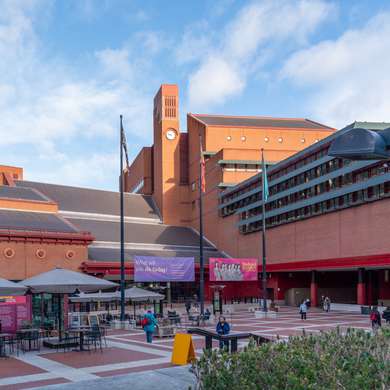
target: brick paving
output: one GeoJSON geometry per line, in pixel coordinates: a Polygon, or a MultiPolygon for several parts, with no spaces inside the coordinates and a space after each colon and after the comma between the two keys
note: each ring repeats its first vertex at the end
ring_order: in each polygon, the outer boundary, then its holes
{"type": "MultiPolygon", "coordinates": [[[[43,348],[40,352],[30,352],[9,358],[0,360],[0,389],[15,389],[40,388],[47,385],[71,382],[76,386],[63,385],[64,389],[72,388],[77,389],[85,383],[91,383],[99,380],[106,384],[109,377],[114,378],[131,373],[159,373],[159,376],[150,374],[150,377],[164,378],[164,370],[169,370],[173,343],[173,338],[154,339],[153,345],[147,343],[142,330],[137,329],[128,331],[118,330],[112,330],[108,332],[107,341],[108,346],[103,348],[103,352],[98,351],[73,352],[55,352],[43,348]]],[[[343,331],[350,327],[358,328],[370,331],[369,317],[349,312],[334,312],[326,313],[316,309],[310,309],[306,320],[300,320],[297,308],[282,307],[276,318],[255,318],[253,313],[243,310],[239,310],[232,314],[226,316],[233,332],[250,332],[273,339],[280,338],[284,339],[290,336],[302,334],[302,331],[314,334],[321,331],[328,331],[338,327],[343,331]]],[[[192,336],[197,356],[201,353],[204,346],[204,338],[197,336],[192,336]]],[[[211,324],[205,327],[214,330],[215,325],[211,324]]],[[[240,342],[238,346],[242,347],[247,342],[240,342]]],[[[122,383],[125,379],[121,377],[118,383],[122,383]]],[[[217,347],[218,343],[214,341],[213,345],[217,347]]],[[[106,388],[99,385],[98,388],[106,388]]]]}

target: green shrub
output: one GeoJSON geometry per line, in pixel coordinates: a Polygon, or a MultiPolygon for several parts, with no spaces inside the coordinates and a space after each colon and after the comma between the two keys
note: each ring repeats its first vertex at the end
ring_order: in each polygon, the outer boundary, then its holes
{"type": "Polygon", "coordinates": [[[349,329],[345,334],[341,334],[338,330],[314,335],[306,335],[291,337],[288,342],[268,343],[258,347],[252,342],[241,352],[235,354],[221,353],[217,351],[207,352],[193,364],[193,371],[196,377],[198,390],[253,390],[257,389],[266,390],[286,389],[291,390],[310,390],[357,389],[361,390],[372,389],[390,389],[390,329],[384,329],[373,335],[360,330],[349,329]]]}

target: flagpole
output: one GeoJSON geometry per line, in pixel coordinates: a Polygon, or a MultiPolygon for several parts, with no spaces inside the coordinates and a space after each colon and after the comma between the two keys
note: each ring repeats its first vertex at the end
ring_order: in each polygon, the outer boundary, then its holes
{"type": "Polygon", "coordinates": [[[263,149],[261,149],[262,163],[262,280],[263,302],[263,312],[267,312],[267,283],[266,262],[266,217],[265,204],[266,200],[265,187],[266,174],[264,160],[263,149]]]}
{"type": "Polygon", "coordinates": [[[124,244],[124,202],[123,170],[123,131],[122,115],[120,115],[120,320],[125,322],[125,267],[124,244]]]}
{"type": "Polygon", "coordinates": [[[200,241],[199,245],[200,251],[200,286],[199,290],[200,306],[200,313],[202,317],[204,314],[204,266],[203,243],[203,209],[202,205],[203,189],[203,176],[202,157],[203,159],[202,152],[202,138],[199,134],[200,144],[200,154],[201,154],[199,162],[199,221],[199,233],[200,241]]]}

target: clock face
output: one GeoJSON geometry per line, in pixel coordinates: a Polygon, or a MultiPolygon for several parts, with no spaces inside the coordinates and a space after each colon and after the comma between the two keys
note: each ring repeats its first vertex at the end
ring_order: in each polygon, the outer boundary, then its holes
{"type": "Polygon", "coordinates": [[[170,129],[168,130],[167,130],[166,134],[166,138],[169,140],[174,140],[176,138],[176,134],[177,135],[175,130],[171,129],[170,129]]]}

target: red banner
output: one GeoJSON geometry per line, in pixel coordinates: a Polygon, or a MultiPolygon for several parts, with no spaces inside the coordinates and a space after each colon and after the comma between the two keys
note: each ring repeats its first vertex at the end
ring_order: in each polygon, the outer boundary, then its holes
{"type": "Polygon", "coordinates": [[[246,259],[234,258],[209,258],[209,267],[210,281],[255,281],[258,279],[257,274],[257,259],[250,258],[246,259]]]}

